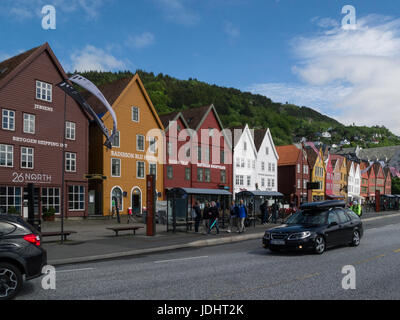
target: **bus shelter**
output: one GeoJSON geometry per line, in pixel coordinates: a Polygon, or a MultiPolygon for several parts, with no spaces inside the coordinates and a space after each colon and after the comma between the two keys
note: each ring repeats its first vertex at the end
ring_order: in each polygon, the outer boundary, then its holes
{"type": "Polygon", "coordinates": [[[256,223],[256,217],[259,216],[261,217],[261,211],[260,207],[263,203],[267,201],[269,207],[273,204],[277,205],[278,200],[283,199],[284,195],[281,193],[273,191],[262,191],[258,190],[254,191],[242,191],[237,193],[235,198],[238,205],[242,199],[246,208],[247,206],[249,224],[253,223],[254,227],[256,223]]]}
{"type": "Polygon", "coordinates": [[[194,220],[192,217],[192,209],[194,204],[198,201],[203,212],[206,202],[215,201],[220,211],[220,217],[222,214],[222,227],[224,227],[224,223],[232,196],[232,195],[228,190],[212,189],[184,188],[174,188],[167,191],[167,232],[173,231],[171,232],[183,231],[187,232],[193,228],[194,220]]]}
{"type": "Polygon", "coordinates": [[[399,207],[398,206],[399,199],[397,196],[391,195],[381,195],[380,208],[381,211],[392,211],[399,207]]]}

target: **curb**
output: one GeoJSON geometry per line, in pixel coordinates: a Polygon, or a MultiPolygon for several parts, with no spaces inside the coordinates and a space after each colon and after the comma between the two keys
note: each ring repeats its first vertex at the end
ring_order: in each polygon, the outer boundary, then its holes
{"type": "Polygon", "coordinates": [[[54,266],[60,266],[74,264],[109,260],[114,259],[125,258],[154,253],[164,252],[169,251],[181,249],[205,247],[238,242],[250,240],[260,239],[264,236],[264,232],[260,233],[257,233],[239,236],[233,236],[216,239],[202,240],[181,244],[161,247],[145,249],[141,249],[123,252],[113,253],[93,256],[72,258],[67,259],[51,260],[48,261],[48,264],[54,266]]]}

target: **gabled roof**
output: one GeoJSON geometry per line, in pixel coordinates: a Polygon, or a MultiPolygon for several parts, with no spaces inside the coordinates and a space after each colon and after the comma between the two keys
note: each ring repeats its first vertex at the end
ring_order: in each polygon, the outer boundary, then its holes
{"type": "Polygon", "coordinates": [[[259,151],[262,144],[267,133],[268,129],[258,129],[254,130],[254,141],[257,151],[259,151]]]}
{"type": "MultiPolygon", "coordinates": [[[[190,128],[197,131],[201,125],[204,121],[208,114],[211,110],[212,105],[207,105],[209,106],[205,106],[196,108],[192,108],[185,110],[181,111],[181,112],[190,128]]],[[[222,129],[222,124],[221,127],[222,129]]]]}
{"type": "Polygon", "coordinates": [[[8,82],[21,72],[32,62],[41,54],[46,50],[51,59],[56,66],[61,76],[64,80],[68,80],[68,77],[49,45],[50,44],[46,43],[40,46],[29,50],[23,53],[1,62],[0,63],[0,89],[5,86],[8,82]]]}
{"type": "MultiPolygon", "coordinates": [[[[128,77],[121,79],[102,85],[98,87],[99,89],[112,107],[115,108],[115,106],[133,83],[137,83],[145,99],[146,100],[155,119],[161,129],[164,130],[164,127],[154,107],[138,74],[133,75],[135,76],[128,77]]],[[[97,114],[107,116],[109,115],[109,113],[104,105],[94,96],[90,94],[87,98],[88,104],[94,109],[97,114]]]]}
{"type": "Polygon", "coordinates": [[[182,122],[186,128],[190,128],[189,127],[186,121],[181,112],[174,112],[172,113],[171,113],[160,116],[159,117],[165,129],[165,131],[167,131],[169,130],[170,122],[176,121],[180,118],[182,122]]]}
{"type": "Polygon", "coordinates": [[[279,155],[276,149],[271,133],[269,128],[267,129],[260,129],[254,130],[254,133],[255,137],[258,136],[257,139],[257,144],[259,144],[258,149],[256,145],[257,150],[258,152],[261,147],[262,144],[265,139],[269,139],[270,144],[277,160],[279,160],[279,155]],[[264,135],[264,136],[262,139],[262,135],[264,135]]]}
{"type": "Polygon", "coordinates": [[[286,146],[277,146],[276,149],[279,156],[278,166],[283,166],[296,165],[300,154],[302,150],[298,149],[295,145],[288,145],[286,146]]]}

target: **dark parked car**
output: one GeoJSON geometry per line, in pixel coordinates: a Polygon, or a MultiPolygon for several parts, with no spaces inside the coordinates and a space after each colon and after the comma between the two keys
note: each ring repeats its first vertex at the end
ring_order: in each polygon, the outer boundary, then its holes
{"type": "Polygon", "coordinates": [[[5,300],[14,298],[20,290],[24,280],[30,280],[41,276],[43,266],[47,265],[47,256],[46,252],[41,246],[41,241],[40,234],[30,225],[24,221],[21,217],[8,215],[0,215],[0,300],[5,300]]]}
{"type": "Polygon", "coordinates": [[[279,251],[283,249],[311,250],[318,254],[322,254],[328,247],[331,247],[349,244],[353,246],[358,246],[363,235],[363,226],[360,218],[353,211],[346,209],[344,201],[325,201],[306,204],[302,205],[299,211],[294,214],[287,220],[285,225],[266,231],[263,240],[264,247],[273,251],[279,251]]]}

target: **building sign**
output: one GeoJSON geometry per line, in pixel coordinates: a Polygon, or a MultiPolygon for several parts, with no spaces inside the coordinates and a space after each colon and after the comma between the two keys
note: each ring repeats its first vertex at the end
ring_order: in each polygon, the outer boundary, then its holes
{"type": "Polygon", "coordinates": [[[44,184],[48,184],[52,182],[52,176],[47,174],[26,173],[22,173],[14,172],[12,175],[12,182],[15,183],[27,183],[44,184]]]}
{"type": "Polygon", "coordinates": [[[66,143],[65,145],[62,143],[54,142],[42,140],[33,139],[29,138],[13,137],[13,141],[16,142],[21,142],[27,144],[34,144],[46,146],[59,148],[63,148],[63,147],[67,148],[68,146],[66,143]]]}
{"type": "Polygon", "coordinates": [[[158,159],[156,157],[152,156],[145,156],[142,154],[135,154],[123,152],[111,151],[111,156],[114,157],[126,158],[130,159],[143,160],[155,162],[157,162],[158,159]]]}
{"type": "Polygon", "coordinates": [[[35,104],[34,107],[35,110],[39,110],[48,112],[52,112],[55,110],[51,107],[43,106],[35,104]]]}
{"type": "Polygon", "coordinates": [[[197,167],[209,168],[214,169],[226,170],[226,167],[225,166],[213,165],[203,163],[199,163],[198,162],[197,167]]]}

